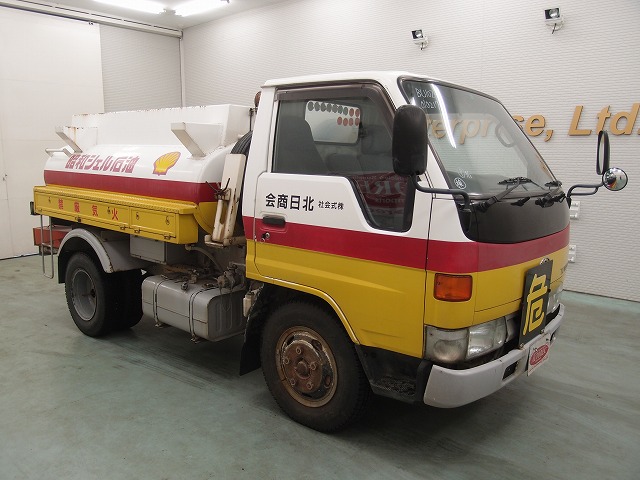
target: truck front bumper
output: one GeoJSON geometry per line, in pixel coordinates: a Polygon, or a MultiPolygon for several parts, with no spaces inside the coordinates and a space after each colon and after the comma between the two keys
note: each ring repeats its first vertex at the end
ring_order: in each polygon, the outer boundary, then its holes
{"type": "Polygon", "coordinates": [[[462,370],[454,370],[434,365],[429,376],[423,398],[424,404],[442,408],[451,408],[460,406],[470,403],[493,393],[513,381],[526,371],[530,348],[542,335],[551,334],[551,344],[555,339],[555,333],[564,320],[564,305],[560,305],[558,314],[544,329],[544,333],[534,338],[521,349],[515,349],[503,356],[488,363],[473,368],[462,370]]]}

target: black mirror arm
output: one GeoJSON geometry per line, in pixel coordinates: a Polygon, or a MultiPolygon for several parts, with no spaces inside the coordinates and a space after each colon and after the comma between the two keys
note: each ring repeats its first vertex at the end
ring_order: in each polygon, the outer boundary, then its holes
{"type": "Polygon", "coordinates": [[[571,196],[587,196],[596,194],[600,187],[601,187],[605,184],[602,180],[599,184],[577,184],[570,187],[566,195],[567,200],[569,205],[571,205],[571,196]],[[591,191],[585,192],[573,193],[575,188],[586,189],[591,189],[591,191]]]}
{"type": "Polygon", "coordinates": [[[461,196],[464,200],[463,211],[470,211],[470,199],[469,195],[465,191],[457,189],[446,189],[426,188],[419,185],[417,175],[413,174],[411,177],[414,185],[417,190],[424,193],[443,194],[449,194],[453,196],[461,196]]]}

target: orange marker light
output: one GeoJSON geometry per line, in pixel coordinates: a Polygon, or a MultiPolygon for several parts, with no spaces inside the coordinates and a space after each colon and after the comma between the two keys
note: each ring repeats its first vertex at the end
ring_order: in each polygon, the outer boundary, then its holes
{"type": "Polygon", "coordinates": [[[472,295],[472,277],[467,275],[458,275],[436,274],[435,278],[434,297],[439,300],[454,302],[468,301],[472,295]]]}

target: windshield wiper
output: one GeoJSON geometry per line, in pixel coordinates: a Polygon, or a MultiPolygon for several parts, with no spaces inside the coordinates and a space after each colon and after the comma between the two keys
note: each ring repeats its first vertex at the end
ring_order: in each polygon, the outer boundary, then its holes
{"type": "Polygon", "coordinates": [[[566,197],[565,192],[555,195],[561,187],[562,183],[563,182],[556,180],[548,182],[544,184],[548,187],[557,187],[552,191],[551,191],[542,197],[539,198],[534,202],[544,208],[553,205],[554,203],[563,201],[566,197]]]}
{"type": "Polygon", "coordinates": [[[475,208],[481,212],[485,212],[492,205],[498,202],[507,195],[520,185],[524,183],[534,183],[532,180],[526,177],[513,177],[498,182],[498,184],[502,184],[513,185],[508,188],[502,192],[480,203],[475,205],[475,208]]]}
{"type": "MultiPolygon", "coordinates": [[[[520,176],[508,178],[498,182],[501,185],[511,185],[506,190],[482,202],[475,204],[475,208],[481,212],[485,212],[492,205],[500,201],[519,186],[527,183],[531,183],[541,188],[545,188],[527,177],[520,176]]],[[[557,187],[544,196],[537,199],[535,203],[543,207],[547,207],[552,205],[556,202],[564,200],[566,194],[562,193],[555,195],[562,185],[562,182],[555,180],[544,184],[546,188],[557,187]]],[[[515,206],[522,206],[532,197],[528,196],[520,199],[511,204],[515,206]]]]}
{"type": "Polygon", "coordinates": [[[524,197],[512,203],[511,204],[511,205],[516,206],[521,206],[525,204],[531,197],[529,196],[525,197],[524,197]]]}
{"type": "MultiPolygon", "coordinates": [[[[497,183],[503,185],[508,185],[513,184],[520,185],[528,183],[531,183],[540,188],[545,188],[541,185],[540,185],[528,177],[524,177],[520,176],[521,177],[514,177],[503,180],[497,183]]],[[[562,182],[553,181],[545,184],[545,187],[549,188],[552,186],[560,186],[555,184],[562,182]]]]}
{"type": "Polygon", "coordinates": [[[561,187],[557,187],[554,191],[548,193],[542,197],[539,198],[534,202],[544,208],[552,205],[557,202],[562,202],[566,197],[565,193],[561,192],[560,194],[554,195],[561,187]]]}
{"type": "Polygon", "coordinates": [[[520,176],[518,177],[514,177],[508,178],[498,182],[498,184],[503,185],[508,185],[515,184],[515,186],[517,186],[524,183],[535,183],[529,178],[520,176]]]}

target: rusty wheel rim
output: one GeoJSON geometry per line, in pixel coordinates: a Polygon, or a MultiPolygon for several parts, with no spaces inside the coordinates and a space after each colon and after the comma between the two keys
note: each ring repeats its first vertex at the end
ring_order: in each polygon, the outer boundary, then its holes
{"type": "Polygon", "coordinates": [[[288,329],[279,337],[276,352],[276,361],[280,379],[290,396],[303,405],[311,407],[319,407],[328,403],[334,396],[338,380],[335,359],[328,344],[318,333],[311,329],[302,327],[293,327],[288,329]]]}

